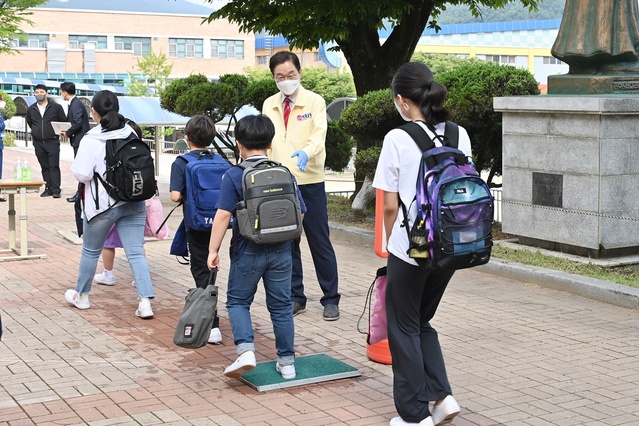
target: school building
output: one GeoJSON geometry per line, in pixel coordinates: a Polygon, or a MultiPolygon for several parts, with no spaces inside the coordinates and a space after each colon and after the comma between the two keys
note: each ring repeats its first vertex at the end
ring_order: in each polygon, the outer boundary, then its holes
{"type": "Polygon", "coordinates": [[[165,1],[157,0],[111,0],[104,2],[81,0],[51,0],[43,6],[31,9],[33,14],[28,17],[34,24],[23,29],[29,32],[26,40],[14,39],[13,44],[19,54],[0,54],[0,78],[9,82],[0,81],[2,85],[13,83],[16,87],[3,87],[6,91],[22,93],[24,88],[18,87],[24,79],[60,82],[64,81],[121,87],[129,81],[129,71],[140,76],[136,61],[150,52],[167,54],[173,66],[171,78],[185,77],[194,73],[201,73],[213,80],[226,73],[242,73],[245,66],[255,65],[255,38],[253,34],[240,33],[238,26],[225,20],[203,23],[203,19],[211,13],[212,9],[182,0],[165,1]]]}

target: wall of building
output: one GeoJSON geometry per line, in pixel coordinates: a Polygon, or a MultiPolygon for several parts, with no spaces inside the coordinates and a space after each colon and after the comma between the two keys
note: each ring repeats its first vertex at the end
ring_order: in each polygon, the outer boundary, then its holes
{"type": "MultiPolygon", "coordinates": [[[[202,24],[202,17],[194,16],[136,13],[81,11],[34,9],[30,19],[33,23],[33,27],[23,28],[31,34],[44,34],[49,36],[49,42],[59,42],[65,45],[65,72],[84,72],[83,50],[79,45],[77,49],[69,45],[69,35],[106,36],[107,44],[105,49],[97,49],[95,57],[95,72],[111,73],[138,72],[136,64],[138,59],[131,50],[116,50],[116,37],[150,37],[150,51],[169,54],[169,38],[201,40],[201,58],[184,58],[174,57],[168,58],[173,64],[172,78],[185,77],[192,73],[201,73],[212,79],[227,73],[242,73],[244,67],[255,65],[255,44],[253,35],[240,33],[238,27],[225,20],[214,21],[210,24],[202,24]],[[243,59],[217,59],[212,57],[211,40],[238,41],[243,42],[243,59]]],[[[0,71],[24,71],[43,72],[47,71],[47,50],[43,47],[22,47],[18,49],[19,55],[0,55],[0,71]]]]}

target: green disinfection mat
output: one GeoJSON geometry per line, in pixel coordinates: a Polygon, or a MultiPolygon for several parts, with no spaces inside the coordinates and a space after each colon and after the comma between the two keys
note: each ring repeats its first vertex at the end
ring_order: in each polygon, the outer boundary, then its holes
{"type": "Polygon", "coordinates": [[[357,377],[362,374],[359,370],[343,362],[324,354],[318,354],[298,357],[295,362],[296,376],[294,379],[283,379],[281,375],[276,370],[276,361],[258,363],[254,369],[245,374],[239,379],[258,391],[265,391],[272,390],[346,378],[357,377]]]}

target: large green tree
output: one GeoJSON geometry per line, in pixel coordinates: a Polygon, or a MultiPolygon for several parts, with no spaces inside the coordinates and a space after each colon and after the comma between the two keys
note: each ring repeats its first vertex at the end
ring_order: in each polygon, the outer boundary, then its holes
{"type": "Polygon", "coordinates": [[[446,4],[465,4],[474,16],[479,16],[483,7],[499,8],[513,2],[519,2],[530,11],[535,11],[542,0],[352,0],[348,1],[286,0],[232,0],[224,6],[209,16],[208,21],[223,18],[238,24],[242,31],[251,32],[267,31],[273,34],[282,34],[295,47],[306,49],[317,48],[322,41],[334,40],[344,55],[352,71],[357,94],[361,96],[370,91],[387,88],[395,71],[401,64],[408,62],[426,26],[436,26],[437,17],[446,8],[446,4]],[[382,44],[378,31],[385,27],[393,30],[382,44]]]}
{"type": "Polygon", "coordinates": [[[153,52],[137,60],[137,66],[141,73],[146,76],[146,81],[138,79],[133,73],[129,72],[131,81],[127,86],[130,96],[149,96],[149,89],[154,89],[155,96],[159,96],[166,86],[168,79],[172,72],[173,64],[169,59],[167,55],[161,52],[157,54],[153,52]]]}
{"type": "Polygon", "coordinates": [[[24,27],[33,24],[27,17],[33,13],[27,9],[42,5],[49,0],[0,0],[0,54],[5,53],[15,53],[15,49],[11,43],[16,38],[24,40],[28,33],[24,31],[24,27]]]}

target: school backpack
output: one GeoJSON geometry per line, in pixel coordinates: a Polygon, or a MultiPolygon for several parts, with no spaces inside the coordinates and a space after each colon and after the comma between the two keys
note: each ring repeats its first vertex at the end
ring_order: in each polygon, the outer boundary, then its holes
{"type": "MultiPolygon", "coordinates": [[[[111,139],[106,141],[106,153],[105,158],[106,170],[103,176],[94,172],[95,184],[99,180],[107,191],[110,197],[118,201],[138,201],[150,199],[157,193],[154,162],[149,146],[132,132],[128,137],[120,139],[111,139]]],[[[99,208],[99,200],[96,198],[96,208],[99,208]]]]}
{"type": "Polygon", "coordinates": [[[179,156],[186,161],[186,193],[184,197],[184,219],[186,228],[199,231],[210,231],[216,211],[215,207],[220,190],[223,174],[232,166],[218,154],[205,150],[198,153],[192,152],[179,156]]]}
{"type": "Polygon", "coordinates": [[[408,212],[405,205],[401,203],[404,216],[403,224],[409,237],[408,255],[420,264],[438,270],[453,270],[473,267],[487,263],[490,258],[492,245],[493,198],[487,185],[480,177],[469,158],[461,151],[457,149],[459,130],[455,123],[446,122],[445,135],[435,135],[432,140],[425,130],[417,123],[409,123],[399,128],[407,132],[423,152],[417,178],[415,203],[417,207],[417,217],[409,232],[408,212]],[[436,138],[440,141],[442,147],[435,147],[436,138]]]}
{"type": "Polygon", "coordinates": [[[271,244],[295,239],[301,236],[302,230],[302,219],[300,203],[296,182],[289,169],[278,162],[268,159],[253,161],[245,161],[236,165],[243,169],[242,180],[242,186],[244,199],[237,203],[236,209],[239,232],[244,238],[259,244],[271,244]]]}

